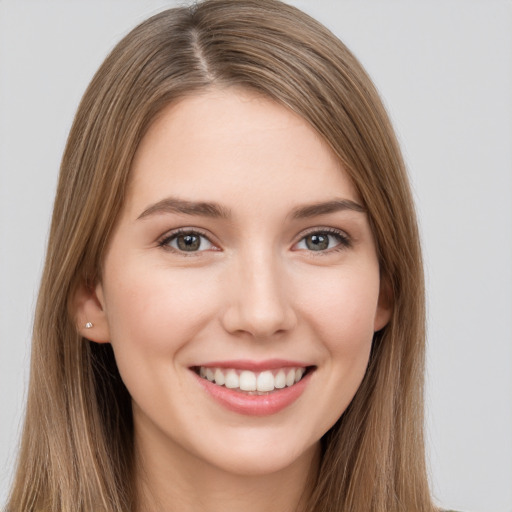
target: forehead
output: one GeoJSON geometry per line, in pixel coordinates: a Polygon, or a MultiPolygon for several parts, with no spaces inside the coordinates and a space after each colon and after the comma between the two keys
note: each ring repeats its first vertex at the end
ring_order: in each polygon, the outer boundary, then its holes
{"type": "Polygon", "coordinates": [[[157,116],[136,151],[127,198],[127,208],[137,210],[151,202],[171,195],[193,200],[207,200],[228,203],[235,199],[242,199],[250,204],[260,204],[271,200],[292,207],[293,203],[323,200],[328,196],[339,195],[356,200],[358,195],[351,181],[329,146],[307,122],[290,110],[267,98],[244,90],[228,88],[187,97],[167,107],[157,116]]]}

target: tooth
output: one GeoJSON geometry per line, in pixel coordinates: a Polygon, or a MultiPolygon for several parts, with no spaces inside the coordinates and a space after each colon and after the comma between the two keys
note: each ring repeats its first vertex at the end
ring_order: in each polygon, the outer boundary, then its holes
{"type": "Polygon", "coordinates": [[[217,385],[224,385],[225,381],[225,377],[221,369],[217,368],[215,371],[214,375],[214,379],[217,385]]]}
{"type": "Polygon", "coordinates": [[[253,372],[249,371],[241,371],[239,381],[239,386],[241,390],[246,391],[256,391],[256,376],[253,372]]]}
{"type": "Polygon", "coordinates": [[[263,371],[258,375],[257,380],[256,386],[258,391],[274,391],[274,377],[271,371],[263,371]]]}
{"type": "Polygon", "coordinates": [[[247,370],[241,371],[233,369],[225,370],[219,368],[199,367],[199,375],[211,382],[215,382],[219,386],[225,385],[227,388],[234,389],[238,388],[243,391],[257,391],[263,393],[293,385],[301,380],[305,372],[305,368],[296,368],[280,369],[275,373],[269,370],[264,371],[258,374],[247,370]]]}
{"type": "Polygon", "coordinates": [[[237,374],[234,370],[229,370],[226,375],[225,378],[225,385],[227,388],[234,389],[239,387],[239,378],[237,374]]]}
{"type": "Polygon", "coordinates": [[[293,368],[289,370],[286,375],[286,386],[292,386],[295,382],[295,369],[293,368]]]}
{"type": "Polygon", "coordinates": [[[286,385],[286,375],[284,371],[283,370],[279,370],[274,379],[274,384],[275,388],[280,389],[284,388],[286,385]]]}

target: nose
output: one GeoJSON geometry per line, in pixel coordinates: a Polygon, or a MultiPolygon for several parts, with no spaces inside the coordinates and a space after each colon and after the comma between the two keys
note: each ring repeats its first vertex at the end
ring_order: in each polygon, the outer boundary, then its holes
{"type": "Polygon", "coordinates": [[[247,257],[239,259],[231,270],[226,291],[226,307],[222,316],[223,327],[229,332],[238,334],[245,333],[255,338],[263,339],[292,330],[297,322],[297,315],[290,299],[289,283],[286,282],[285,274],[278,260],[270,254],[252,253],[247,257]]]}

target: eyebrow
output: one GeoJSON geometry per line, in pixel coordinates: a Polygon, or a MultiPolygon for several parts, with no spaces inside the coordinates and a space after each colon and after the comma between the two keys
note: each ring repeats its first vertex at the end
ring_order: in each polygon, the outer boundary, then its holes
{"type": "MultiPolygon", "coordinates": [[[[196,202],[170,197],[162,200],[148,207],[138,216],[138,220],[157,214],[174,213],[196,216],[227,219],[231,218],[231,211],[227,208],[213,202],[196,202]]],[[[315,203],[295,208],[291,213],[292,218],[297,219],[302,219],[348,210],[364,213],[366,209],[355,201],[344,199],[336,199],[331,201],[315,203]]]]}
{"type": "Polygon", "coordinates": [[[190,201],[169,197],[158,202],[150,206],[139,215],[138,219],[142,219],[156,214],[169,213],[179,213],[187,215],[201,216],[215,218],[221,218],[228,219],[231,215],[230,210],[215,203],[209,202],[198,202],[190,201]]]}
{"type": "Polygon", "coordinates": [[[366,212],[366,208],[354,201],[346,199],[338,199],[329,201],[316,203],[296,208],[292,212],[292,218],[297,219],[311,218],[312,217],[348,210],[364,213],[366,212]]]}

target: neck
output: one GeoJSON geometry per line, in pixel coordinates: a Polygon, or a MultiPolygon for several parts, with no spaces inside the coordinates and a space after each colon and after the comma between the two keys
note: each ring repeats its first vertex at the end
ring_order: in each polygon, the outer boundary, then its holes
{"type": "Polygon", "coordinates": [[[146,450],[142,443],[136,443],[136,474],[138,502],[136,512],[237,512],[241,510],[245,512],[305,512],[307,501],[313,489],[320,461],[320,448],[319,444],[312,447],[291,465],[268,474],[241,474],[233,473],[211,465],[180,448],[173,447],[172,450],[146,450]]]}

